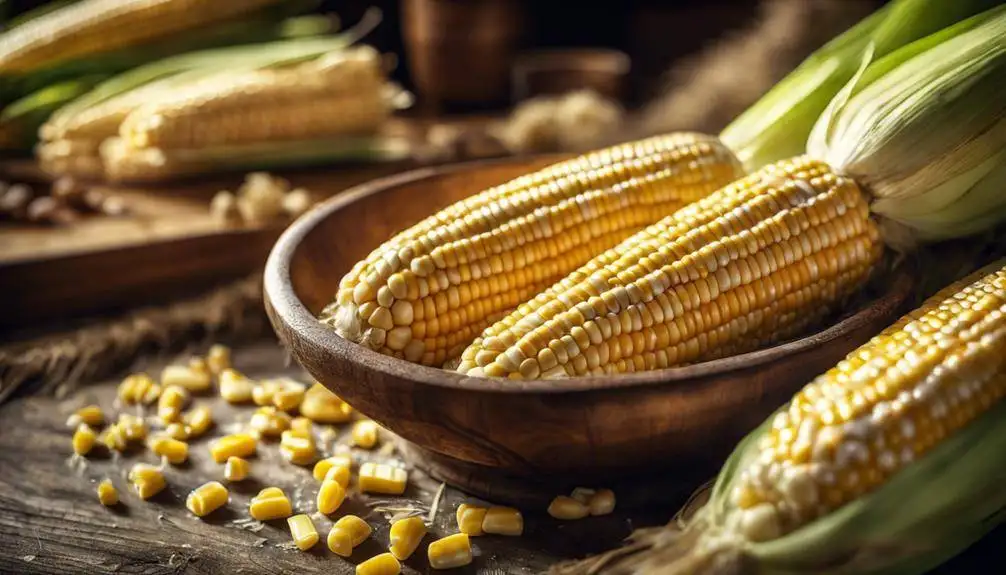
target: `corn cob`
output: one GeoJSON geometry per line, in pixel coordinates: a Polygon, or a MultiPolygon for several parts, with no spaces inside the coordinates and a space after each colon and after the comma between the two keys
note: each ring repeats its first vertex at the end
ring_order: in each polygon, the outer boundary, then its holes
{"type": "Polygon", "coordinates": [[[296,66],[217,75],[174,91],[130,112],[119,127],[119,134],[131,148],[190,149],[253,142],[314,138],[331,135],[372,133],[388,115],[391,109],[382,93],[384,82],[381,58],[377,51],[367,45],[331,54],[296,66]]]}
{"type": "Polygon", "coordinates": [[[463,354],[458,370],[471,375],[518,378],[556,377],[647,370],[694,362],[754,349],[797,333],[824,316],[865,281],[884,249],[878,230],[870,218],[865,196],[852,180],[836,175],[822,162],[803,157],[771,165],[663,219],[601,255],[486,330],[463,354]]]}
{"type": "Polygon", "coordinates": [[[595,572],[606,575],[658,572],[669,574],[758,574],[923,573],[968,546],[1003,519],[1006,435],[1003,397],[1006,393],[1006,260],[1002,260],[941,291],[810,383],[738,445],[720,473],[707,504],[693,512],[682,531],[654,530],[633,539],[640,553],[615,552],[615,556],[592,558],[589,563],[558,567],[556,573],[579,573],[596,562],[595,572]]]}
{"type": "Polygon", "coordinates": [[[49,13],[27,22],[0,37],[0,73],[29,72],[42,66],[73,58],[140,44],[198,26],[220,22],[277,2],[277,0],[86,0],[49,13]]]}
{"type": "Polygon", "coordinates": [[[439,365],[458,356],[477,334],[491,322],[591,258],[662,215],[703,196],[742,174],[738,162],[714,137],[681,133],[618,146],[565,161],[470,197],[447,208],[392,238],[355,266],[341,281],[336,301],[323,311],[323,318],[344,337],[390,355],[429,365],[439,365]]]}

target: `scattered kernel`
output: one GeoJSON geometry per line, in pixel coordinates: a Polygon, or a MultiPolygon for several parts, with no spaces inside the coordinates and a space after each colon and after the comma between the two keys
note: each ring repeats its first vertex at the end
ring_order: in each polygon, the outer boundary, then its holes
{"type": "Polygon", "coordinates": [[[406,487],[408,475],[404,469],[385,464],[366,462],[361,466],[359,474],[359,490],[363,492],[397,495],[404,493],[406,487]]]}
{"type": "Polygon", "coordinates": [[[343,557],[348,557],[352,554],[352,550],[369,537],[372,532],[370,525],[360,518],[354,515],[346,515],[335,522],[327,538],[327,545],[332,552],[343,557]]]}
{"type": "Polygon", "coordinates": [[[462,504],[458,506],[456,514],[459,531],[470,536],[478,536],[483,535],[482,525],[484,521],[488,509],[484,507],[462,504]]]}
{"type": "Polygon", "coordinates": [[[183,415],[182,419],[188,428],[189,436],[193,438],[199,437],[206,433],[213,425],[212,413],[208,406],[202,405],[193,408],[188,412],[183,415]]]}
{"type": "Polygon", "coordinates": [[[319,535],[312,521],[308,515],[300,514],[287,519],[293,541],[301,551],[306,551],[313,547],[319,540],[319,535]]]}
{"type": "Polygon", "coordinates": [[[572,520],[581,519],[589,515],[589,509],[587,505],[571,497],[563,496],[557,496],[552,501],[548,507],[548,514],[557,519],[564,520],[572,520]]]}
{"type": "Polygon", "coordinates": [[[146,464],[138,463],[133,466],[128,475],[128,478],[140,498],[146,500],[163,490],[166,486],[166,481],[161,471],[156,467],[146,464]]]}
{"type": "Polygon", "coordinates": [[[126,413],[119,414],[118,427],[127,441],[141,441],[145,439],[147,435],[147,427],[145,422],[142,418],[126,413]]]}
{"type": "Polygon", "coordinates": [[[302,415],[318,423],[329,424],[345,423],[350,420],[353,412],[351,407],[340,398],[319,383],[315,383],[305,394],[299,410],[302,415]]]}
{"type": "Polygon", "coordinates": [[[162,388],[152,377],[145,373],[138,373],[127,376],[120,384],[118,388],[118,397],[123,403],[149,405],[156,401],[160,395],[162,388]]]}
{"type": "Polygon", "coordinates": [[[252,388],[252,397],[253,401],[256,405],[263,406],[272,405],[273,397],[278,386],[275,381],[268,380],[260,383],[252,388]]]}
{"type": "Polygon", "coordinates": [[[317,496],[317,507],[319,512],[327,515],[335,512],[342,504],[346,496],[346,488],[334,479],[324,479],[320,487],[317,496]]]}
{"type": "Polygon", "coordinates": [[[79,409],[67,419],[67,426],[71,428],[78,428],[81,423],[85,424],[91,427],[101,427],[104,423],[104,414],[98,405],[88,405],[79,409]]]}
{"type": "Polygon", "coordinates": [[[586,505],[587,505],[596,492],[596,490],[594,489],[579,487],[573,489],[570,496],[577,501],[586,505]]]}
{"type": "Polygon", "coordinates": [[[169,463],[177,465],[186,461],[188,456],[188,444],[182,441],[176,440],[164,435],[159,435],[152,438],[149,442],[149,448],[156,454],[167,459],[169,463]]]}
{"type": "Polygon", "coordinates": [[[291,426],[291,418],[287,413],[280,411],[275,406],[263,406],[256,410],[249,422],[249,427],[263,437],[278,437],[291,426]]]}
{"type": "Polygon", "coordinates": [[[185,388],[177,386],[166,386],[162,392],[158,402],[158,416],[166,425],[179,420],[183,409],[188,402],[190,397],[189,393],[185,388]]]}
{"type": "Polygon", "coordinates": [[[358,575],[398,575],[401,571],[401,566],[398,560],[390,553],[382,553],[357,565],[355,573],[358,575]]]}
{"type": "Polygon", "coordinates": [[[118,491],[109,479],[104,479],[97,485],[97,494],[100,503],[105,506],[115,506],[119,501],[118,491]]]}
{"type": "Polygon", "coordinates": [[[257,441],[252,435],[239,433],[222,437],[213,443],[210,447],[210,453],[216,463],[224,463],[230,457],[247,457],[253,455],[256,451],[257,445],[257,441]]]}
{"type": "Polygon", "coordinates": [[[233,369],[224,369],[219,376],[219,392],[222,398],[226,401],[233,404],[247,403],[253,399],[253,391],[255,387],[252,381],[239,372],[233,369]]]}
{"type": "Polygon", "coordinates": [[[518,536],[522,534],[523,530],[523,519],[519,510],[507,507],[490,507],[487,511],[483,521],[482,528],[483,532],[487,534],[493,534],[513,536],[518,536]]]}
{"type": "Polygon", "coordinates": [[[105,428],[98,436],[98,441],[105,445],[108,449],[120,452],[126,451],[128,445],[128,441],[122,429],[116,423],[105,428]]]}
{"type": "Polygon", "coordinates": [[[378,428],[376,423],[370,420],[363,420],[358,422],[353,426],[352,433],[353,444],[358,447],[365,449],[371,449],[377,444],[378,438],[378,428]]]}
{"type": "Polygon", "coordinates": [[[276,382],[276,387],[272,396],[272,403],[277,409],[288,412],[298,408],[300,406],[305,395],[305,386],[298,382],[287,379],[281,379],[276,382]]]}
{"type": "Polygon", "coordinates": [[[290,501],[281,489],[274,487],[270,487],[262,490],[256,496],[252,498],[249,507],[249,513],[251,517],[259,521],[265,521],[290,517],[292,513],[292,507],[290,501]]]}
{"type": "Polygon", "coordinates": [[[174,365],[170,365],[164,368],[161,375],[161,383],[163,387],[174,386],[178,386],[190,392],[195,393],[205,392],[211,388],[212,378],[208,367],[202,366],[197,362],[194,367],[190,362],[190,366],[174,365]]]}
{"type": "Polygon", "coordinates": [[[305,417],[301,416],[292,419],[290,423],[290,429],[299,434],[305,436],[311,436],[313,429],[313,422],[305,417]]]}
{"type": "Polygon", "coordinates": [[[338,455],[319,460],[315,465],[313,469],[313,477],[319,482],[325,479],[329,472],[332,468],[343,467],[347,468],[347,482],[348,480],[348,473],[352,466],[352,460],[349,456],[343,455],[338,455]]]}
{"type": "Polygon", "coordinates": [[[427,527],[419,517],[409,517],[394,522],[391,526],[389,537],[389,550],[396,559],[403,561],[409,558],[416,550],[427,532],[427,527]]]}
{"type": "Polygon", "coordinates": [[[225,466],[224,473],[225,480],[226,479],[233,482],[244,480],[248,476],[250,468],[249,462],[241,457],[232,456],[227,459],[225,466]]]}
{"type": "Polygon", "coordinates": [[[434,569],[450,569],[465,566],[472,562],[472,551],[469,536],[463,533],[457,533],[432,542],[428,547],[428,558],[430,566],[434,569]]]}
{"type": "Polygon", "coordinates": [[[166,426],[164,433],[167,436],[180,441],[186,441],[189,437],[189,431],[188,426],[179,422],[175,422],[166,426]]]}
{"type": "Polygon", "coordinates": [[[317,450],[314,441],[311,437],[305,437],[292,430],[288,430],[283,432],[281,436],[280,449],[281,454],[288,462],[298,465],[309,465],[315,462],[317,458],[317,450]]]}
{"type": "Polygon", "coordinates": [[[98,436],[92,428],[87,423],[80,423],[77,428],[72,438],[72,444],[74,452],[78,455],[87,455],[93,448],[97,441],[98,436]]]}
{"type": "Polygon", "coordinates": [[[227,503],[229,496],[227,488],[217,481],[210,481],[190,492],[186,500],[186,507],[194,514],[198,517],[204,517],[227,503]]]}
{"type": "Polygon", "coordinates": [[[206,361],[210,371],[215,375],[219,375],[223,372],[231,367],[231,350],[226,345],[214,344],[208,351],[206,361]]]}

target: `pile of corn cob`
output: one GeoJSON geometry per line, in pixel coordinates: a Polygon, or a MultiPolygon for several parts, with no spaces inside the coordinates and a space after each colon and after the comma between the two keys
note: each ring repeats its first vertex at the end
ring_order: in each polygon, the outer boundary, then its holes
{"type": "MultiPolygon", "coordinates": [[[[343,336],[387,355],[480,376],[522,379],[612,374],[671,367],[749,351],[800,334],[836,310],[880,268],[886,250],[906,251],[946,239],[978,237],[1006,219],[1006,100],[1006,7],[1000,5],[892,45],[877,41],[877,30],[904,32],[907,21],[933,22],[947,4],[896,2],[834,45],[830,56],[850,66],[848,77],[826,89],[814,73],[836,69],[836,60],[812,58],[807,88],[829,92],[827,103],[814,113],[792,158],[770,159],[774,128],[741,139],[737,126],[727,131],[736,153],[754,171],[721,188],[717,180],[736,162],[716,139],[679,134],[597,152],[499,186],[448,208],[386,242],[347,274],[322,318],[343,336]],[[642,224],[641,204],[655,223],[630,236],[624,231],[642,224]],[[660,212],[676,202],[688,204],[674,212],[660,212]],[[689,197],[707,185],[719,190],[689,197]]],[[[1006,327],[1006,262],[1000,262],[948,288],[815,380],[736,449],[706,504],[683,533],[673,529],[646,532],[628,549],[558,569],[564,573],[787,573],[920,573],[964,549],[1003,518],[1006,470],[1002,436],[1006,327]]],[[[790,106],[797,132],[808,106],[790,106]]]]}

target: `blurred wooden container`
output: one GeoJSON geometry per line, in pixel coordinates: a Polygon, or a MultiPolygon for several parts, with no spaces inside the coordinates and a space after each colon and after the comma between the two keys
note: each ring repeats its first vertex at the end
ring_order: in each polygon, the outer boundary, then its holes
{"type": "Polygon", "coordinates": [[[488,107],[506,103],[509,92],[511,63],[522,39],[525,14],[520,3],[512,0],[401,0],[401,14],[406,57],[411,77],[423,105],[437,109],[447,107],[488,107]]]}
{"type": "Polygon", "coordinates": [[[595,48],[577,49],[560,49],[540,50],[522,53],[517,57],[512,70],[512,98],[515,103],[538,95],[558,95],[577,90],[590,89],[603,96],[622,102],[626,95],[629,74],[631,67],[629,56],[619,50],[595,48]]]}

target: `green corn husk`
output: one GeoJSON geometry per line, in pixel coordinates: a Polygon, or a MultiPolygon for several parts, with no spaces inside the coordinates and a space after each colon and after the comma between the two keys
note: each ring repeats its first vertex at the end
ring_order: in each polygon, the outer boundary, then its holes
{"type": "Polygon", "coordinates": [[[720,137],[737,155],[748,170],[754,170],[773,162],[802,154],[812,128],[833,97],[854,77],[864,54],[871,45],[874,57],[880,58],[910,43],[1000,4],[998,0],[894,0],[818,50],[720,133],[720,137]]]}
{"type": "Polygon", "coordinates": [[[108,77],[101,75],[91,75],[56,83],[17,101],[4,108],[0,114],[0,130],[9,136],[0,143],[0,150],[9,151],[30,150],[35,141],[39,127],[49,118],[53,111],[86,93],[108,77]]]}
{"type": "Polygon", "coordinates": [[[808,142],[808,152],[825,160],[838,171],[856,179],[875,198],[870,209],[884,218],[888,239],[897,246],[944,240],[983,232],[1006,218],[1006,116],[1006,6],[998,7],[910,45],[866,66],[816,123],[808,142]]]}

